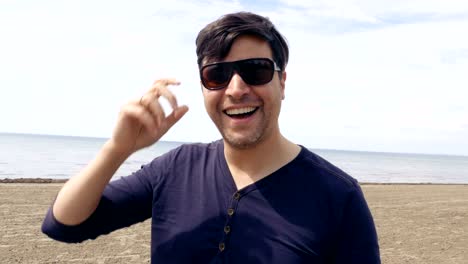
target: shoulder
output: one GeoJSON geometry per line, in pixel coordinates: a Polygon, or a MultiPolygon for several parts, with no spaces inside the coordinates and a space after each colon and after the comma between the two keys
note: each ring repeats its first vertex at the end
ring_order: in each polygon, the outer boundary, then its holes
{"type": "Polygon", "coordinates": [[[180,177],[191,175],[193,171],[200,171],[200,168],[215,163],[219,146],[219,141],[215,141],[210,143],[193,143],[180,145],[155,158],[150,162],[141,166],[141,169],[136,173],[145,177],[143,178],[151,179],[152,184],[155,185],[164,181],[170,178],[171,179],[182,178],[180,177]]]}
{"type": "Polygon", "coordinates": [[[311,151],[303,146],[301,146],[301,151],[298,156],[293,162],[296,168],[300,170],[305,177],[315,185],[317,185],[328,188],[332,188],[333,192],[342,191],[347,192],[352,191],[359,187],[358,181],[347,173],[324,158],[311,151]]]}
{"type": "Polygon", "coordinates": [[[341,220],[345,211],[349,209],[363,212],[363,216],[369,216],[367,204],[360,186],[357,180],[324,158],[301,146],[302,150],[296,159],[292,162],[294,165],[292,171],[295,175],[288,175],[300,179],[294,184],[297,190],[305,190],[305,197],[309,197],[309,200],[316,199],[328,205],[328,209],[334,217],[331,218],[341,220]]]}
{"type": "Polygon", "coordinates": [[[195,143],[183,144],[163,155],[163,157],[178,160],[183,159],[190,158],[190,160],[197,159],[204,157],[211,154],[216,154],[220,146],[221,141],[217,140],[219,141],[214,141],[210,143],[195,143]]]}
{"type": "Polygon", "coordinates": [[[221,141],[215,141],[210,143],[197,143],[183,144],[157,157],[151,161],[148,165],[155,168],[161,168],[167,170],[169,170],[175,166],[177,167],[184,166],[192,166],[201,160],[206,159],[212,159],[217,156],[216,154],[220,147],[221,141]]]}

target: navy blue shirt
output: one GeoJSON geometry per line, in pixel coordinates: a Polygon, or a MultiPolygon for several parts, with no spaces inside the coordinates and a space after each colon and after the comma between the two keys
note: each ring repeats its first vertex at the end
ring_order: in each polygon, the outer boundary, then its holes
{"type": "Polygon", "coordinates": [[[113,181],[107,186],[97,209],[85,222],[76,226],[67,226],[57,222],[50,208],[42,226],[42,231],[54,239],[66,242],[81,242],[152,217],[151,254],[152,263],[347,263],[380,263],[378,241],[372,217],[357,181],[325,160],[303,147],[296,158],[270,175],[240,190],[237,189],[225,159],[222,140],[213,143],[184,145],[152,161],[130,176],[113,181]]]}

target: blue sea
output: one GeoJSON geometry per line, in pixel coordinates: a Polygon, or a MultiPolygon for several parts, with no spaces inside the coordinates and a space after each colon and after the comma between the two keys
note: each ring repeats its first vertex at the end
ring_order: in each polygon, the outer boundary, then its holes
{"type": "MultiPolygon", "coordinates": [[[[9,178],[39,178],[66,179],[80,171],[96,154],[106,139],[62,136],[15,134],[0,133],[0,179],[9,178]]],[[[314,149],[310,150],[323,157],[363,183],[369,182],[376,183],[435,183],[452,184],[459,183],[468,184],[468,156],[460,156],[369,152],[314,149]]],[[[116,173],[113,179],[127,175],[139,169],[141,165],[146,164],[156,157],[182,144],[181,142],[159,142],[149,148],[136,153],[127,160],[116,173]]]]}

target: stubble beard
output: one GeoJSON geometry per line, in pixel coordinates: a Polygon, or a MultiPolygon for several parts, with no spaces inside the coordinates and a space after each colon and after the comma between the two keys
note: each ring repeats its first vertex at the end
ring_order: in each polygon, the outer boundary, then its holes
{"type": "Polygon", "coordinates": [[[233,148],[238,149],[247,149],[252,148],[259,144],[262,140],[262,134],[259,130],[255,131],[253,135],[249,135],[248,137],[244,138],[240,138],[233,135],[228,132],[226,133],[221,132],[223,137],[224,141],[233,148]]]}
{"type": "Polygon", "coordinates": [[[264,141],[268,128],[268,118],[265,116],[261,118],[261,122],[253,128],[244,130],[241,136],[236,136],[237,132],[232,132],[227,129],[225,125],[222,124],[222,122],[218,125],[218,129],[220,132],[224,140],[227,144],[233,148],[242,150],[252,148],[264,141]]]}

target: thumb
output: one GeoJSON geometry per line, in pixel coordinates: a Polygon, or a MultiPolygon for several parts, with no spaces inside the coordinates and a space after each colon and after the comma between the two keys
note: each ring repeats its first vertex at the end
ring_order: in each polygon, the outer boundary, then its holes
{"type": "Polygon", "coordinates": [[[166,131],[169,129],[185,115],[189,109],[188,106],[184,105],[182,106],[180,106],[174,110],[171,114],[167,116],[165,121],[166,125],[166,131]]]}

